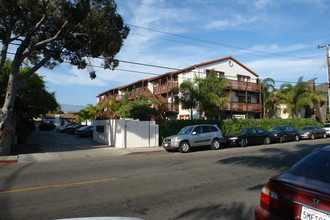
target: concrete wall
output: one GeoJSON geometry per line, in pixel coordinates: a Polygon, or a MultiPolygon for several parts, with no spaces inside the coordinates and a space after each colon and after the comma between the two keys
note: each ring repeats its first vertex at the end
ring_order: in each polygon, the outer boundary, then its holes
{"type": "Polygon", "coordinates": [[[149,147],[158,146],[159,134],[159,126],[153,121],[144,121],[121,119],[116,119],[112,120],[97,120],[92,122],[94,127],[93,132],[93,139],[98,142],[104,144],[114,147],[122,148],[149,147]]]}

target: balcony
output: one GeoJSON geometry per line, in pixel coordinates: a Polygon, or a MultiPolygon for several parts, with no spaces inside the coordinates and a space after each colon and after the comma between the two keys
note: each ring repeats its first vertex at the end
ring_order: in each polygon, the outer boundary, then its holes
{"type": "Polygon", "coordinates": [[[230,111],[250,112],[261,112],[261,104],[259,103],[245,103],[231,102],[226,104],[226,109],[230,111]]]}
{"type": "Polygon", "coordinates": [[[227,83],[227,89],[236,90],[247,91],[256,92],[260,92],[261,90],[261,85],[256,83],[247,82],[237,81],[231,80],[231,81],[227,83]]]}
{"type": "Polygon", "coordinates": [[[170,103],[164,103],[160,104],[159,110],[163,112],[173,112],[178,113],[179,111],[179,105],[177,105],[170,103]]]}
{"type": "Polygon", "coordinates": [[[156,94],[165,93],[170,92],[173,87],[179,87],[178,82],[174,82],[173,85],[170,83],[158,86],[154,86],[153,89],[153,93],[156,94]]]}

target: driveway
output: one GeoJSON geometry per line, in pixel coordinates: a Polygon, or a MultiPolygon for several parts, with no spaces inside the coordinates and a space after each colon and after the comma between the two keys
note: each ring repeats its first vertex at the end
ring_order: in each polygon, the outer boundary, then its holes
{"type": "Polygon", "coordinates": [[[82,150],[104,148],[109,147],[109,146],[101,144],[97,142],[90,138],[80,138],[77,136],[65,133],[61,133],[56,131],[39,131],[37,130],[32,133],[25,144],[18,144],[16,147],[16,151],[18,154],[35,153],[58,152],[69,151],[82,150]]]}

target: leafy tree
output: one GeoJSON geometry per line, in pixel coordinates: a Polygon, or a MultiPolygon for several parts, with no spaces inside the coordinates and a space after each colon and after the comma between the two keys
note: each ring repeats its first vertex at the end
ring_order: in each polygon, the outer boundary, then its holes
{"type": "Polygon", "coordinates": [[[314,108],[314,105],[318,103],[324,103],[323,99],[320,95],[324,95],[324,92],[319,90],[311,90],[311,89],[307,83],[303,81],[303,77],[299,77],[297,84],[294,86],[290,85],[292,84],[286,83],[282,84],[279,91],[276,95],[278,100],[276,104],[286,104],[286,108],[288,113],[290,113],[292,117],[295,117],[300,116],[300,111],[301,113],[302,108],[314,108]]]}
{"type": "MultiPolygon", "coordinates": [[[[15,53],[13,59],[10,71],[5,99],[0,112],[0,155],[5,155],[9,153],[11,144],[10,125],[14,107],[16,94],[18,90],[27,80],[34,73],[41,67],[51,68],[60,63],[67,61],[81,69],[86,68],[89,62],[88,57],[98,57],[103,56],[104,60],[104,67],[113,69],[119,64],[115,57],[129,33],[129,28],[125,26],[122,18],[117,12],[116,4],[114,0],[51,0],[47,1],[41,0],[0,0],[0,39],[2,44],[2,48],[0,56],[0,69],[2,69],[9,53],[10,45],[14,44],[15,53]],[[32,66],[28,71],[20,75],[19,71],[24,62],[29,62],[32,66]]],[[[92,79],[96,77],[95,71],[90,71],[90,76],[92,79]]]]}
{"type": "Polygon", "coordinates": [[[193,114],[193,109],[195,109],[198,107],[199,99],[198,88],[196,84],[195,84],[191,81],[186,81],[182,82],[179,88],[180,93],[179,96],[176,96],[175,103],[176,104],[181,104],[182,109],[186,109],[190,110],[191,113],[189,114],[191,115],[190,119],[192,120],[193,114]]]}
{"type": "MultiPolygon", "coordinates": [[[[114,119],[116,115],[116,111],[117,112],[120,105],[116,100],[114,97],[110,97],[109,100],[101,102],[99,102],[97,106],[100,111],[106,110],[105,111],[109,112],[109,119],[114,119]]],[[[127,99],[128,101],[128,98],[127,99]]]]}
{"type": "Polygon", "coordinates": [[[98,107],[91,104],[88,104],[85,108],[81,110],[77,113],[76,122],[81,123],[84,121],[85,121],[86,126],[88,121],[88,120],[92,121],[96,119],[97,115],[98,115],[99,109],[98,107]]]}
{"type": "Polygon", "coordinates": [[[217,72],[213,70],[211,70],[209,75],[205,78],[202,78],[196,77],[196,81],[198,85],[199,99],[199,109],[203,118],[205,118],[206,113],[218,112],[225,108],[225,106],[228,101],[228,93],[226,90],[226,86],[227,80],[223,77],[218,77],[217,72]]]}
{"type": "MultiPolygon", "coordinates": [[[[54,92],[49,93],[46,89],[45,82],[42,77],[35,73],[29,77],[29,78],[25,84],[17,91],[16,98],[16,104],[13,110],[15,116],[16,122],[16,133],[18,137],[18,142],[24,142],[26,138],[33,128],[33,118],[37,118],[41,115],[44,115],[48,112],[56,110],[59,106],[56,100],[54,92]]],[[[10,74],[10,70],[12,65],[12,61],[6,61],[0,73],[0,103],[2,106],[5,100],[6,90],[6,84],[8,80],[10,74]]],[[[28,66],[24,66],[24,67],[20,69],[19,75],[23,75],[32,68],[28,66]]]]}
{"type": "Polygon", "coordinates": [[[148,120],[153,116],[158,116],[159,112],[154,108],[152,108],[152,105],[156,105],[160,103],[159,102],[151,99],[149,94],[142,93],[138,93],[136,98],[132,101],[127,101],[126,103],[124,100],[116,113],[123,118],[130,118],[144,120],[148,120]]]}
{"type": "Polygon", "coordinates": [[[272,78],[265,78],[267,79],[263,79],[260,84],[261,86],[262,104],[262,109],[264,117],[266,114],[267,103],[270,103],[271,101],[271,92],[274,91],[275,87],[274,88],[275,82],[272,78]]]}

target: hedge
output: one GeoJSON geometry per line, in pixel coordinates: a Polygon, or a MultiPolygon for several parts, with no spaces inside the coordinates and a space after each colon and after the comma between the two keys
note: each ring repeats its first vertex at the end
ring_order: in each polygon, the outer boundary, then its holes
{"type": "Polygon", "coordinates": [[[276,118],[272,119],[237,119],[215,120],[158,120],[157,123],[159,126],[159,140],[161,145],[164,138],[171,135],[177,134],[183,127],[191,125],[200,124],[217,124],[222,132],[223,136],[227,136],[236,132],[241,128],[252,127],[260,127],[266,130],[268,130],[276,126],[291,126],[300,129],[306,126],[310,126],[314,125],[323,126],[323,124],[319,122],[312,118],[297,118],[287,119],[276,118]]]}

